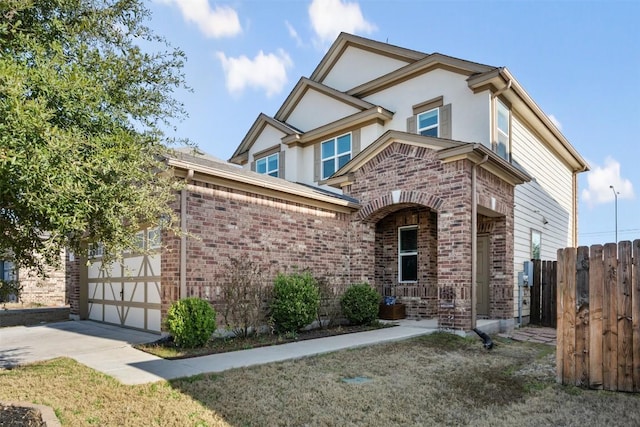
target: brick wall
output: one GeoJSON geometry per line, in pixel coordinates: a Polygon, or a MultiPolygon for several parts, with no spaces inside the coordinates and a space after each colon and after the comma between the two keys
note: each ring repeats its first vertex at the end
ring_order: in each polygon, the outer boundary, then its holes
{"type": "MultiPolygon", "coordinates": [[[[46,305],[63,305],[68,304],[68,293],[65,269],[64,267],[58,268],[49,267],[45,269],[46,276],[44,277],[38,275],[35,271],[27,269],[20,269],[18,275],[18,279],[22,287],[22,291],[20,295],[20,301],[26,303],[32,303],[46,305]]],[[[62,266],[65,266],[65,253],[61,253],[62,266]]]]}

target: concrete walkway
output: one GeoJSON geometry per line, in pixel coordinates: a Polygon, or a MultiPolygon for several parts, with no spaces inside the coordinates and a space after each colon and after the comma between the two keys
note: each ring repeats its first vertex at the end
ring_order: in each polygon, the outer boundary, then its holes
{"type": "Polygon", "coordinates": [[[89,321],[71,321],[28,327],[19,326],[0,329],[0,367],[10,367],[64,356],[73,358],[80,363],[114,377],[124,384],[141,384],[212,372],[220,372],[230,369],[294,359],[341,350],[406,339],[431,333],[437,330],[437,322],[433,320],[404,320],[396,327],[303,341],[273,346],[178,360],[166,360],[135,349],[131,345],[157,340],[159,335],[151,334],[89,321]]]}

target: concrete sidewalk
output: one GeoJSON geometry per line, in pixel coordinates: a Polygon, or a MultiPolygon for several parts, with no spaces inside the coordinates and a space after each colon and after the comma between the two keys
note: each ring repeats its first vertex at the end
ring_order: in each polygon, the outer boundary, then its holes
{"type": "Polygon", "coordinates": [[[70,321],[30,327],[10,327],[0,329],[0,367],[10,367],[63,356],[72,358],[89,367],[114,377],[124,384],[141,384],[212,372],[220,372],[230,369],[294,359],[358,347],[401,340],[431,333],[437,330],[437,322],[433,320],[404,320],[396,327],[303,341],[273,346],[178,360],[166,360],[135,349],[131,345],[158,340],[156,335],[88,321],[70,321]]]}

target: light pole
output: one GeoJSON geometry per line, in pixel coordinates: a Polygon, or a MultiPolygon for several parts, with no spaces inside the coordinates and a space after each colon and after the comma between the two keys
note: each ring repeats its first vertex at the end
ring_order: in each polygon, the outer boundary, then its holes
{"type": "Polygon", "coordinates": [[[618,241],[618,224],[617,226],[618,214],[617,197],[619,193],[617,192],[616,191],[613,185],[609,185],[612,190],[614,194],[615,202],[615,242],[617,245],[618,241]]]}

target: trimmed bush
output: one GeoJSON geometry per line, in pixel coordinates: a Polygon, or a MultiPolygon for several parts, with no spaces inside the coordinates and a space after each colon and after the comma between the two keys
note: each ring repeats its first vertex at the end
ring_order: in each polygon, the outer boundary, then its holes
{"type": "Polygon", "coordinates": [[[174,302],[168,312],[166,324],[177,345],[185,348],[200,347],[207,343],[216,329],[216,312],[207,301],[199,298],[187,298],[174,302]]]}
{"type": "Polygon", "coordinates": [[[371,287],[368,283],[354,284],[346,290],[341,299],[341,307],[346,318],[353,324],[367,324],[377,319],[379,307],[380,297],[376,290],[371,287]]]}
{"type": "Polygon", "coordinates": [[[318,287],[316,280],[307,272],[301,274],[297,273],[286,275],[279,273],[275,280],[273,291],[273,299],[271,305],[271,317],[275,325],[276,331],[288,333],[294,333],[312,322],[315,318],[319,307],[320,299],[318,287]]]}

